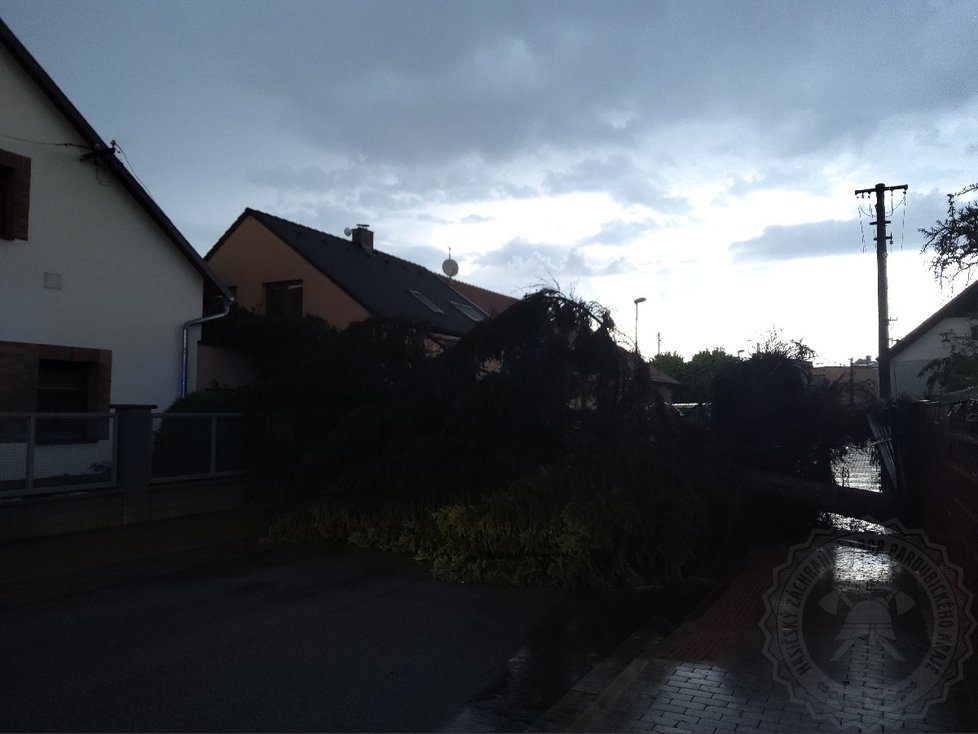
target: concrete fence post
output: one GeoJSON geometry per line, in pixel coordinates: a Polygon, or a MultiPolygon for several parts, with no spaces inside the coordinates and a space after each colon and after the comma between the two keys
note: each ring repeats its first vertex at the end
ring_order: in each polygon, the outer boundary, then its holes
{"type": "Polygon", "coordinates": [[[153,435],[152,426],[152,411],[156,405],[113,405],[117,423],[117,478],[119,489],[124,492],[123,507],[123,525],[143,523],[150,521],[150,480],[151,476],[153,435]]]}

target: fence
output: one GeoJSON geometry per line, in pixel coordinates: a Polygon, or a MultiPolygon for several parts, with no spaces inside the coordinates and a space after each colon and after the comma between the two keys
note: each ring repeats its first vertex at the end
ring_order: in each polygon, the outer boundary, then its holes
{"type": "Polygon", "coordinates": [[[76,413],[20,414],[0,413],[0,497],[29,495],[69,489],[91,489],[114,486],[117,480],[118,418],[116,414],[102,413],[76,413]]]}
{"type": "Polygon", "coordinates": [[[257,467],[255,457],[263,455],[261,450],[264,422],[238,414],[145,414],[149,430],[134,431],[134,423],[124,421],[120,435],[120,413],[111,413],[0,413],[0,499],[31,495],[119,486],[119,451],[120,439],[128,446],[136,446],[137,461],[145,467],[145,474],[152,483],[224,477],[249,473],[257,467]]]}
{"type": "Polygon", "coordinates": [[[922,522],[931,539],[946,545],[952,554],[952,559],[973,573],[978,572],[978,550],[973,541],[978,533],[978,401],[962,400],[958,402],[917,402],[907,405],[900,419],[900,438],[898,445],[912,498],[916,500],[922,522]]]}
{"type": "Polygon", "coordinates": [[[258,439],[254,421],[241,414],[168,413],[152,415],[153,444],[152,451],[151,482],[162,482],[228,476],[247,473],[253,469],[255,443],[258,439]]]}

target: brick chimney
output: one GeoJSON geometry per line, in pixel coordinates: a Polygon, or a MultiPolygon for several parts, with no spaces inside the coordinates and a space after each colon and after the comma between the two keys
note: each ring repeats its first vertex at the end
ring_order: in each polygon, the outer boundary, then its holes
{"type": "Polygon", "coordinates": [[[353,243],[358,245],[368,254],[373,252],[373,239],[374,233],[369,229],[367,224],[358,224],[356,228],[352,230],[352,239],[353,243]]]}

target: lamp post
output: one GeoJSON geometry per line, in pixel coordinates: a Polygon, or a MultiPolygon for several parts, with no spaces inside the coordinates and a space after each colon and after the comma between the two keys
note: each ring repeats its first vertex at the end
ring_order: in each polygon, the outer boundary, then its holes
{"type": "Polygon", "coordinates": [[[641,297],[634,299],[635,309],[635,338],[634,342],[636,355],[640,354],[639,353],[638,342],[638,324],[639,304],[646,301],[646,297],[641,297]]]}

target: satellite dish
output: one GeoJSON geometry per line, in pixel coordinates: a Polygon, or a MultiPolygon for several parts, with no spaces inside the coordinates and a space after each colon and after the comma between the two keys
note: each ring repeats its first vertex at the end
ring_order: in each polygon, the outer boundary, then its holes
{"type": "Polygon", "coordinates": [[[458,273],[459,269],[458,263],[450,257],[443,262],[442,267],[443,271],[448,278],[454,277],[458,273]]]}
{"type": "Polygon", "coordinates": [[[345,237],[346,236],[351,236],[353,231],[351,228],[347,227],[344,230],[345,237]]]}

